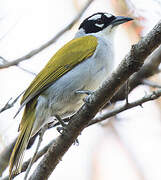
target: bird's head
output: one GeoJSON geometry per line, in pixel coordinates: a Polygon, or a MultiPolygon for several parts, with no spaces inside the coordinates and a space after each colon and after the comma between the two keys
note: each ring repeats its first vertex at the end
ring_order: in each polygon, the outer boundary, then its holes
{"type": "Polygon", "coordinates": [[[92,34],[97,33],[102,33],[106,35],[110,35],[116,28],[114,28],[121,24],[125,23],[125,22],[133,20],[132,18],[121,16],[115,16],[111,14],[107,13],[98,12],[90,16],[83,21],[80,25],[77,35],[79,36],[92,34]]]}

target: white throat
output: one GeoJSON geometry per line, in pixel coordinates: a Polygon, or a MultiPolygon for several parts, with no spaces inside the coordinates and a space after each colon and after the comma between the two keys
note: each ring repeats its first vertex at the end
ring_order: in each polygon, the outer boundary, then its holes
{"type": "Polygon", "coordinates": [[[88,35],[88,33],[87,35],[82,27],[81,29],[79,29],[75,35],[74,39],[75,38],[76,38],[88,35]]]}

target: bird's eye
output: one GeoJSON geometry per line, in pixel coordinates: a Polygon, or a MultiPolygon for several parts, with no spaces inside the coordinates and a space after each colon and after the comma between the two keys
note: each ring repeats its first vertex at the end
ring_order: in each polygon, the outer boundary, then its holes
{"type": "Polygon", "coordinates": [[[103,23],[102,19],[98,19],[96,22],[98,23],[96,24],[103,24],[103,23]]]}

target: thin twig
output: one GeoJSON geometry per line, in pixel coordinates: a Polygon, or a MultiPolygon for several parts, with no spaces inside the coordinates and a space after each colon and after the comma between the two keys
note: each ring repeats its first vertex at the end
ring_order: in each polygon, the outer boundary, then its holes
{"type": "MultiPolygon", "coordinates": [[[[16,67],[17,67],[23,71],[24,71],[35,76],[37,74],[33,72],[25,68],[24,68],[17,64],[16,67]]],[[[9,63],[9,61],[8,61],[1,56],[0,57],[1,61],[2,59],[2,64],[9,63]]],[[[0,64],[1,64],[1,63],[0,62],[0,64]]]]}
{"type": "Polygon", "coordinates": [[[108,127],[111,128],[111,131],[116,139],[117,141],[118,139],[119,145],[120,143],[122,149],[123,149],[126,154],[126,158],[127,157],[130,164],[129,165],[131,164],[134,168],[134,169],[140,180],[146,180],[146,177],[145,179],[144,174],[142,170],[143,170],[141,165],[135,157],[134,152],[129,148],[127,143],[125,143],[124,138],[123,139],[119,131],[115,125],[115,122],[117,122],[113,120],[108,123],[110,123],[108,127]]]}
{"type": "Polygon", "coordinates": [[[34,76],[38,75],[37,74],[25,68],[24,68],[18,64],[18,65],[15,66],[17,67],[23,71],[30,74],[34,76]]]}
{"type": "Polygon", "coordinates": [[[78,21],[85,11],[94,0],[89,0],[87,3],[77,16],[64,28],[59,32],[51,39],[42,45],[38,48],[33,50],[25,55],[12,61],[4,63],[3,65],[0,65],[0,69],[8,68],[8,67],[16,65],[23,61],[27,60],[28,59],[29,59],[43,50],[48,47],[61,37],[64,33],[72,28],[74,24],[78,21]]]}
{"type": "Polygon", "coordinates": [[[27,180],[27,178],[32,166],[35,161],[36,157],[38,153],[38,151],[40,147],[41,143],[43,139],[43,136],[45,132],[48,128],[46,124],[41,130],[39,133],[39,139],[36,149],[32,158],[27,168],[26,173],[24,179],[25,180],[27,180]]]}
{"type": "Polygon", "coordinates": [[[123,105],[109,112],[103,113],[104,114],[97,116],[99,117],[92,118],[94,119],[90,121],[88,125],[89,126],[103,121],[110,117],[117,115],[117,114],[126,110],[128,110],[137,106],[141,106],[143,103],[154,100],[161,96],[161,90],[157,90],[159,91],[155,91],[151,93],[148,95],[146,95],[142,98],[136,101],[126,104],[126,103],[123,105]]]}
{"type": "Polygon", "coordinates": [[[12,98],[10,98],[6,104],[4,105],[5,106],[0,109],[0,113],[1,113],[6,110],[12,108],[16,102],[17,102],[20,97],[24,92],[24,91],[20,93],[13,101],[14,102],[11,102],[12,98]]]}

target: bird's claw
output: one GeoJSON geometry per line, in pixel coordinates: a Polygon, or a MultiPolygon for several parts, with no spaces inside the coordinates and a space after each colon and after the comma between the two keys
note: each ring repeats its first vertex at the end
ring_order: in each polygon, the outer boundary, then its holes
{"type": "Polygon", "coordinates": [[[64,130],[66,129],[63,127],[57,127],[57,131],[62,135],[64,130]]]}
{"type": "Polygon", "coordinates": [[[76,94],[84,94],[89,95],[84,98],[83,99],[84,102],[88,104],[92,103],[93,101],[93,97],[94,91],[88,90],[78,90],[77,89],[76,94]]]}
{"type": "Polygon", "coordinates": [[[89,95],[93,94],[94,91],[88,90],[78,90],[74,93],[79,94],[84,94],[89,95]]]}

